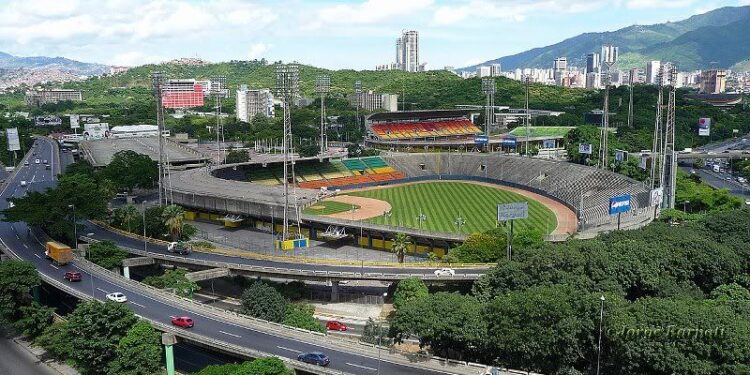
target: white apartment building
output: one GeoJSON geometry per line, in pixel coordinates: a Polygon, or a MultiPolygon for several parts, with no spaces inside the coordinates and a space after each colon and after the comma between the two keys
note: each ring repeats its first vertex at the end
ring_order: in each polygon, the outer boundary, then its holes
{"type": "Polygon", "coordinates": [[[273,99],[273,95],[269,89],[248,89],[247,85],[241,85],[240,89],[236,91],[236,115],[239,120],[245,122],[250,122],[256,115],[260,114],[267,117],[275,117],[273,99]]]}
{"type": "Polygon", "coordinates": [[[394,94],[378,93],[371,91],[360,93],[359,95],[355,94],[350,95],[350,102],[352,106],[358,106],[366,111],[384,110],[390,112],[394,112],[398,111],[398,95],[394,94]]]}
{"type": "Polygon", "coordinates": [[[649,61],[646,66],[646,84],[659,84],[659,75],[662,69],[661,62],[659,61],[649,61]]]}
{"type": "Polygon", "coordinates": [[[82,101],[82,94],[80,90],[64,89],[38,89],[34,90],[30,90],[26,92],[25,97],[26,104],[30,106],[39,106],[50,103],[56,103],[62,101],[82,101]]]}

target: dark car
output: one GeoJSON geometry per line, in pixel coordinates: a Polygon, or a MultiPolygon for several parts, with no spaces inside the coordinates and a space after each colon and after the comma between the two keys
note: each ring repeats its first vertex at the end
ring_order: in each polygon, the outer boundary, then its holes
{"type": "Polygon", "coordinates": [[[297,359],[303,362],[320,366],[327,366],[330,362],[329,358],[325,354],[318,352],[311,352],[309,353],[303,353],[299,355],[297,359]]]}
{"type": "Polygon", "coordinates": [[[68,271],[70,272],[66,272],[63,277],[64,279],[72,282],[77,281],[81,281],[82,277],[82,276],[80,272],[74,272],[68,271]]]}
{"type": "Polygon", "coordinates": [[[328,330],[337,331],[347,331],[349,327],[345,324],[341,322],[333,320],[326,322],[326,327],[328,330]]]}
{"type": "Polygon", "coordinates": [[[180,317],[171,317],[171,323],[176,326],[178,326],[184,328],[191,328],[194,326],[194,322],[190,317],[182,316],[180,317]]]}

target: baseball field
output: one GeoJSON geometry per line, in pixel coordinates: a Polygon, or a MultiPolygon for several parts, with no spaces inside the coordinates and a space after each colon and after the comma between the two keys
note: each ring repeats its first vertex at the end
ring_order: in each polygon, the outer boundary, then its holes
{"type": "Polygon", "coordinates": [[[347,195],[378,199],[389,203],[392,208],[389,214],[376,216],[365,220],[373,223],[403,226],[442,232],[472,233],[489,230],[496,226],[497,204],[527,201],[529,205],[529,218],[515,221],[514,226],[518,229],[533,227],[547,234],[555,230],[557,223],[556,214],[544,205],[534,200],[512,191],[491,185],[463,182],[448,182],[437,181],[431,182],[407,184],[346,193],[347,195]]]}

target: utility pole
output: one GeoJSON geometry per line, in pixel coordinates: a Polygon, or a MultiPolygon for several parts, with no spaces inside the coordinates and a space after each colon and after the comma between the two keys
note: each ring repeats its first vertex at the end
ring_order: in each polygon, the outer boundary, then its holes
{"type": "Polygon", "coordinates": [[[162,95],[163,73],[158,71],[156,72],[152,72],[152,89],[156,104],[158,139],[158,154],[159,152],[158,160],[159,176],[158,180],[159,196],[159,201],[158,205],[161,206],[165,197],[163,195],[163,187],[164,165],[163,154],[164,140],[162,134],[164,127],[162,95]]]}
{"type": "Polygon", "coordinates": [[[321,107],[320,139],[319,141],[320,151],[321,155],[328,151],[328,142],[326,120],[325,99],[326,95],[330,92],[330,77],[327,75],[321,75],[316,78],[316,84],[315,88],[317,93],[320,95],[321,107]]]}

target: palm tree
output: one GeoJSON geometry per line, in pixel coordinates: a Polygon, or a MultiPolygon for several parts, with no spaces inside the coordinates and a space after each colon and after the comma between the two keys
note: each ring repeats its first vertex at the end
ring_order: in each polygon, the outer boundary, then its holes
{"type": "Polygon", "coordinates": [[[391,251],[396,254],[399,263],[403,263],[405,255],[408,249],[411,244],[411,238],[403,233],[398,233],[393,240],[391,251]]]}
{"type": "Polygon", "coordinates": [[[139,218],[140,214],[136,207],[132,204],[128,204],[122,208],[121,217],[123,222],[127,227],[129,232],[132,232],[132,223],[139,218]]]}
{"type": "Polygon", "coordinates": [[[184,222],[184,211],[182,207],[175,205],[169,205],[163,208],[162,215],[162,219],[164,220],[164,224],[168,229],[173,241],[179,240],[181,236],[184,222]]]}

